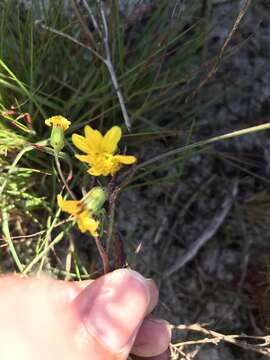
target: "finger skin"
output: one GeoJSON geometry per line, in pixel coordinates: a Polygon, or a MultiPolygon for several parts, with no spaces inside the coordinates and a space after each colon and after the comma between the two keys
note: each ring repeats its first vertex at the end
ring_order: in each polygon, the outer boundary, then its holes
{"type": "Polygon", "coordinates": [[[81,287],[80,282],[70,282],[62,280],[55,280],[44,276],[40,278],[34,278],[30,277],[26,278],[22,278],[17,275],[8,275],[0,277],[0,292],[11,296],[13,291],[18,294],[22,294],[31,293],[31,291],[38,292],[38,289],[43,292],[47,292],[49,297],[53,300],[67,303],[75,299],[81,291],[81,287]]]}
{"type": "MultiPolygon", "coordinates": [[[[126,359],[140,329],[145,329],[144,317],[151,312],[158,300],[158,290],[153,281],[142,278],[139,274],[122,268],[94,281],[82,282],[70,282],[54,280],[46,278],[40,279],[27,278],[23,279],[18,276],[6,276],[0,279],[0,322],[1,360],[29,360],[29,358],[38,358],[39,360],[58,359],[72,360],[76,359],[109,360],[117,359],[122,360],[126,359]]],[[[161,334],[161,338],[167,337],[161,334]]]]}
{"type": "MultiPolygon", "coordinates": [[[[27,278],[22,278],[16,274],[14,275],[7,275],[0,277],[0,291],[10,290],[11,288],[15,288],[20,287],[27,288],[31,284],[42,281],[43,287],[47,286],[51,296],[59,297],[59,299],[72,300],[76,297],[84,290],[96,280],[92,280],[74,281],[73,282],[62,280],[57,280],[49,278],[43,276],[41,279],[29,277],[27,278]]],[[[150,301],[147,310],[147,314],[151,312],[155,307],[158,301],[159,291],[156,285],[152,279],[145,279],[146,284],[148,288],[150,295],[150,301]]]]}
{"type": "Polygon", "coordinates": [[[82,323],[84,323],[90,340],[93,341],[91,346],[98,346],[98,342],[113,355],[120,359],[125,359],[129,353],[135,339],[136,335],[151,304],[151,296],[148,285],[143,277],[134,271],[125,269],[121,269],[108,274],[98,279],[82,291],[73,304],[78,311],[82,323]]]}
{"type": "MultiPolygon", "coordinates": [[[[74,360],[80,351],[77,347],[76,340],[72,331],[76,319],[72,315],[72,311],[70,308],[70,298],[74,297],[76,291],[70,286],[65,290],[65,286],[57,286],[58,291],[54,291],[55,282],[48,279],[43,279],[39,281],[34,281],[31,279],[20,279],[17,277],[10,277],[0,280],[0,331],[1,353],[1,360],[28,360],[33,358],[41,360],[56,359],[74,360]]],[[[82,360],[87,358],[81,357],[82,360]]]]}
{"type": "Polygon", "coordinates": [[[145,357],[156,356],[166,351],[169,345],[171,338],[171,329],[169,325],[166,321],[160,319],[147,317],[144,321],[137,335],[136,339],[132,348],[131,353],[135,355],[145,357]]]}
{"type": "Polygon", "coordinates": [[[144,357],[133,355],[131,356],[132,360],[169,360],[170,358],[170,354],[169,350],[168,350],[163,353],[159,355],[151,357],[144,357]]]}
{"type": "Polygon", "coordinates": [[[150,295],[150,300],[149,305],[147,309],[147,314],[150,314],[156,306],[158,302],[159,294],[159,290],[155,283],[152,279],[146,279],[146,284],[148,288],[150,295]]]}

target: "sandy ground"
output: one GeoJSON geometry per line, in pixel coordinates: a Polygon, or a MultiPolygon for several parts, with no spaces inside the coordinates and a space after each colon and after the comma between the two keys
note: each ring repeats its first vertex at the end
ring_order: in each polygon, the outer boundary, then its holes
{"type": "MultiPolygon", "coordinates": [[[[130,254],[141,243],[141,248],[135,259],[132,255],[130,261],[147,276],[154,276],[161,288],[161,304],[159,312],[174,324],[207,323],[211,329],[226,333],[267,334],[267,317],[270,309],[267,298],[268,273],[266,267],[270,253],[267,220],[269,213],[269,189],[268,185],[269,169],[269,138],[267,133],[257,134],[222,142],[208,151],[188,157],[185,162],[182,175],[176,185],[128,191],[122,195],[120,212],[118,216],[120,227],[130,246],[130,254]],[[193,251],[196,244],[204,236],[209,239],[188,262],[181,265],[193,251]],[[217,230],[211,233],[217,223],[217,230]]],[[[200,139],[269,121],[270,102],[270,40],[269,5],[264,1],[257,1],[248,12],[231,44],[237,50],[223,61],[216,75],[211,81],[210,91],[201,94],[199,100],[203,103],[213,94],[216,98],[215,104],[206,108],[199,116],[200,130],[195,135],[200,139]]],[[[208,9],[209,23],[215,27],[209,37],[203,56],[207,58],[217,53],[223,44],[243,2],[235,1],[217,1],[208,9]]],[[[226,344],[198,346],[193,356],[199,360],[211,359],[215,360],[256,359],[261,356],[226,344]]],[[[162,144],[156,144],[151,151],[158,154],[161,150],[162,144]]],[[[176,169],[170,168],[167,174],[174,175],[176,169]]],[[[185,348],[187,353],[195,348],[185,348]]]]}

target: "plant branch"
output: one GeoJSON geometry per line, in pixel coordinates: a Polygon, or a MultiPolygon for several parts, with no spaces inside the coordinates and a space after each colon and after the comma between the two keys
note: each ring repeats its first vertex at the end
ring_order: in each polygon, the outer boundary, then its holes
{"type": "Polygon", "coordinates": [[[90,17],[95,29],[97,32],[100,38],[101,40],[102,38],[102,34],[99,28],[98,24],[96,20],[93,12],[91,8],[88,4],[86,0],[82,0],[83,4],[90,16],[90,17]]]}
{"type": "Polygon", "coordinates": [[[82,47],[88,50],[99,59],[103,62],[106,60],[99,54],[99,53],[89,46],[81,42],[75,38],[61,31],[57,30],[53,28],[40,23],[40,21],[36,21],[36,24],[40,25],[42,28],[53,33],[54,33],[67,39],[81,47],[82,47]]]}
{"type": "MultiPolygon", "coordinates": [[[[252,1],[253,0],[246,0],[243,6],[240,10],[238,15],[233,25],[233,26],[224,42],[224,43],[216,60],[213,66],[209,72],[206,76],[201,82],[191,95],[192,99],[201,89],[214,75],[217,71],[224,55],[228,45],[238,28],[250,5],[252,1]]],[[[203,0],[206,4],[207,6],[207,1],[203,0]]]]}
{"type": "Polygon", "coordinates": [[[213,144],[217,142],[233,138],[242,136],[253,133],[270,129],[270,121],[257,126],[250,127],[216,136],[190,144],[183,146],[183,147],[170,150],[160,155],[158,155],[143,162],[136,166],[135,171],[137,171],[142,168],[144,168],[157,161],[163,160],[171,156],[180,154],[190,150],[213,144]]]}
{"type": "Polygon", "coordinates": [[[100,38],[103,43],[105,51],[105,58],[102,60],[106,66],[110,75],[112,83],[116,93],[122,113],[124,120],[128,130],[130,131],[131,127],[131,123],[126,107],[123,95],[121,90],[119,84],[114,67],[112,61],[111,57],[111,53],[109,43],[109,34],[107,21],[103,5],[99,0],[98,2],[100,10],[103,28],[103,33],[99,26],[92,10],[90,6],[88,5],[86,0],[83,0],[83,4],[88,12],[95,29],[97,32],[100,38]]]}
{"type": "Polygon", "coordinates": [[[92,48],[94,48],[94,40],[91,31],[90,32],[89,28],[83,19],[83,17],[80,10],[79,5],[78,5],[76,0],[72,0],[72,3],[77,17],[83,30],[85,33],[85,35],[89,38],[90,42],[92,48]]]}
{"type": "MultiPolygon", "coordinates": [[[[116,93],[125,123],[129,132],[131,128],[131,124],[129,116],[126,107],[125,102],[116,74],[114,67],[112,62],[110,49],[109,44],[109,35],[107,21],[104,9],[102,4],[99,0],[99,4],[103,26],[103,33],[98,25],[97,21],[91,8],[86,1],[83,1],[84,6],[88,12],[95,29],[104,45],[105,51],[105,58],[90,46],[86,45],[73,37],[61,31],[57,30],[53,28],[40,23],[40,21],[36,21],[36,24],[38,24],[44,29],[51,32],[61,36],[84,48],[88,50],[99,59],[104,63],[107,68],[111,78],[112,83],[116,93]]],[[[89,37],[90,43],[92,43],[93,39],[92,34],[86,31],[87,24],[84,23],[84,19],[77,13],[77,16],[82,27],[87,36],[89,37]]]]}
{"type": "Polygon", "coordinates": [[[112,238],[113,234],[113,228],[115,212],[115,207],[116,197],[114,193],[113,192],[110,196],[109,203],[109,221],[107,239],[106,248],[109,253],[112,238]]]}
{"type": "Polygon", "coordinates": [[[55,152],[55,161],[57,169],[57,170],[64,185],[70,195],[73,199],[74,200],[76,200],[76,198],[74,194],[70,188],[63,174],[60,163],[58,155],[55,152]]]}
{"type": "Polygon", "coordinates": [[[110,271],[109,264],[109,260],[108,255],[106,251],[103,246],[99,237],[94,237],[99,254],[102,260],[103,266],[103,270],[104,274],[108,273],[110,271]]]}
{"type": "MultiPolygon", "coordinates": [[[[46,233],[47,230],[42,230],[37,232],[36,232],[32,234],[26,235],[12,236],[11,238],[14,243],[17,239],[17,241],[21,239],[22,240],[32,238],[43,234],[46,233]]],[[[54,226],[54,229],[73,220],[74,219],[70,218],[62,221],[58,223],[54,226]]],[[[0,241],[6,240],[5,239],[5,237],[0,237],[0,241]]],[[[3,245],[1,245],[0,248],[3,247],[8,246],[5,244],[3,245]]]]}
{"type": "Polygon", "coordinates": [[[219,342],[223,341],[228,342],[237,346],[243,349],[270,356],[270,351],[269,347],[270,341],[270,336],[259,336],[237,335],[225,335],[215,331],[204,328],[201,324],[193,324],[191,325],[184,325],[172,326],[172,329],[176,330],[180,330],[200,332],[211,337],[209,338],[202,339],[195,341],[189,341],[181,342],[177,344],[174,344],[174,347],[178,347],[190,345],[193,345],[197,343],[207,343],[211,342],[217,345],[219,342]],[[252,340],[253,343],[248,343],[248,340],[252,340]],[[258,341],[258,344],[254,344],[254,341],[258,341]]]}

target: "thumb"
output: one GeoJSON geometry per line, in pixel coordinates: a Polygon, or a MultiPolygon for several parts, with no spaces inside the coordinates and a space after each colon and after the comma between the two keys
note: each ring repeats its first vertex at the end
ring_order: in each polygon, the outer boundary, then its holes
{"type": "Polygon", "coordinates": [[[106,275],[98,279],[85,288],[74,301],[73,305],[82,325],[79,334],[81,345],[86,352],[90,352],[92,360],[111,359],[126,359],[131,349],[139,329],[146,314],[151,306],[150,291],[147,282],[141,275],[134,271],[125,269],[120,269],[106,275]]]}

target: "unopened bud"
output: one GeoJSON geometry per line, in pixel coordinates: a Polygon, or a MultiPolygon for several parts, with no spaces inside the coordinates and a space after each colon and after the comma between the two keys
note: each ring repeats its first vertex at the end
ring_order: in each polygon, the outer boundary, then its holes
{"type": "Polygon", "coordinates": [[[87,209],[88,210],[93,214],[97,213],[98,211],[102,209],[104,204],[108,197],[108,194],[106,190],[101,187],[94,187],[89,191],[83,200],[84,203],[87,209]]]}
{"type": "Polygon", "coordinates": [[[45,120],[45,124],[50,127],[52,126],[52,130],[50,140],[51,145],[54,149],[56,153],[59,153],[63,148],[65,144],[64,131],[66,131],[69,127],[71,123],[71,122],[64,117],[60,115],[56,115],[49,118],[45,120]]]}
{"type": "Polygon", "coordinates": [[[51,145],[58,154],[63,148],[65,144],[65,142],[64,131],[62,127],[55,125],[54,125],[52,129],[50,140],[51,145]]]}

